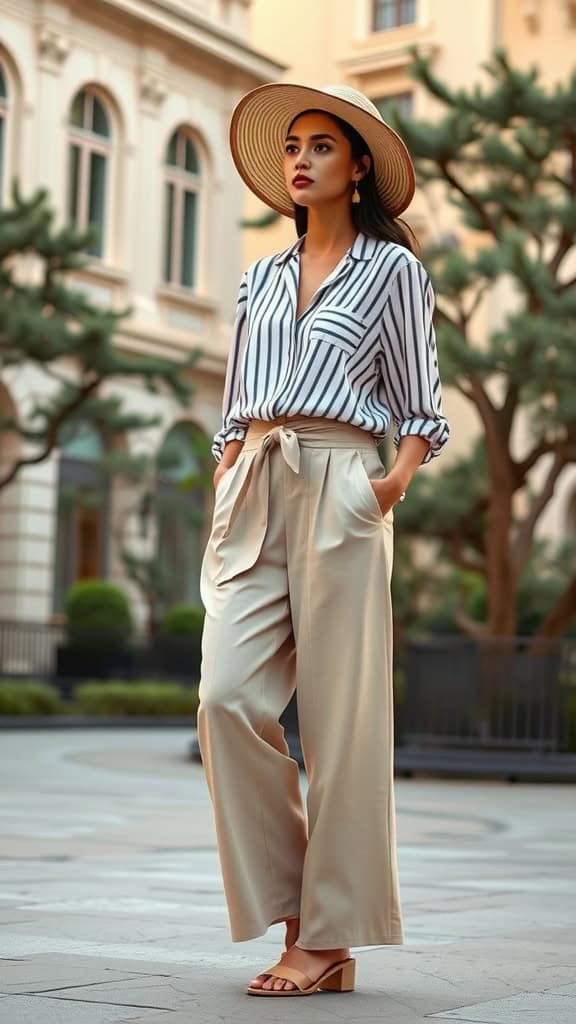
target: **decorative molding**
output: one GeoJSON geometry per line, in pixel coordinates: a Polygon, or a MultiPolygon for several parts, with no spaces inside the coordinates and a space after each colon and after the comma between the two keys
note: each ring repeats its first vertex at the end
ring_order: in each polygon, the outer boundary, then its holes
{"type": "Polygon", "coordinates": [[[540,0],[522,0],[522,12],[528,28],[532,32],[538,32],[540,28],[540,21],[541,5],[540,0]]]}
{"type": "MultiPolygon", "coordinates": [[[[359,76],[388,69],[405,67],[411,63],[412,58],[406,44],[400,45],[392,45],[366,48],[361,52],[349,57],[340,60],[339,64],[345,69],[348,74],[354,74],[359,76]]],[[[427,57],[435,56],[439,49],[438,43],[432,40],[418,41],[418,49],[421,55],[427,57]]]]}
{"type": "Polygon", "coordinates": [[[157,113],[162,105],[167,95],[168,90],[165,82],[157,73],[149,69],[142,69],[140,77],[140,98],[143,105],[150,113],[157,113]]]}
{"type": "Polygon", "coordinates": [[[62,32],[47,25],[40,25],[38,31],[38,52],[40,64],[45,70],[59,72],[70,52],[70,38],[62,32]]]}

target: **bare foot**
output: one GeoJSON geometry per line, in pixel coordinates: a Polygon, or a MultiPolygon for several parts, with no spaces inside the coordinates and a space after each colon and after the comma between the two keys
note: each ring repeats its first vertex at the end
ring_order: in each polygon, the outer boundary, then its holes
{"type": "MultiPolygon", "coordinates": [[[[342,948],[322,950],[308,950],[302,949],[295,943],[282,957],[282,964],[304,972],[315,982],[329,966],[346,959],[350,956],[350,948],[342,948]]],[[[260,985],[253,987],[260,987],[264,989],[286,989],[291,990],[297,987],[293,982],[271,976],[263,976],[267,979],[260,985]]]]}
{"type": "MultiPolygon", "coordinates": [[[[286,953],[294,944],[298,938],[300,922],[299,917],[286,920],[286,932],[285,941],[286,949],[281,955],[280,960],[283,960],[286,953]]],[[[256,988],[263,987],[265,981],[269,980],[271,976],[267,974],[260,974],[250,982],[251,987],[256,988]]]]}

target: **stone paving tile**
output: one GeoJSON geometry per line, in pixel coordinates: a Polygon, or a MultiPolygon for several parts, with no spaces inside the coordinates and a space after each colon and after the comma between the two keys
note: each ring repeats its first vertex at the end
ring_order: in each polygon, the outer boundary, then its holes
{"type": "Polygon", "coordinates": [[[340,1019],[348,1024],[421,1024],[436,1019],[500,1024],[536,1024],[565,1024],[553,1016],[568,1009],[574,1024],[576,961],[573,854],[576,843],[573,787],[409,779],[396,780],[400,878],[406,937],[405,946],[353,949],[358,959],[357,992],[349,994],[322,993],[297,1004],[245,996],[245,983],[278,954],[284,937],[281,924],[249,943],[231,943],[209,800],[201,767],[186,761],[190,730],[11,734],[5,736],[0,751],[0,777],[11,777],[10,791],[0,793],[0,809],[5,837],[0,844],[0,955],[12,959],[0,963],[0,1024],[129,1024],[219,1024],[291,1022],[322,1024],[340,1019]]]}
{"type": "Polygon", "coordinates": [[[157,1011],[144,1011],[140,1008],[132,1008],[113,1006],[104,1006],[92,1003],[66,1003],[58,999],[22,995],[20,996],[8,996],[0,1001],[0,1024],[76,1024],[127,1024],[132,1021],[136,1024],[148,1024],[152,1021],[156,1024],[168,1021],[172,1024],[174,1015],[166,1012],[159,1016],[157,1011]]]}
{"type": "Polygon", "coordinates": [[[438,1014],[433,1014],[431,1019],[457,1021],[475,1024],[537,1024],[573,1024],[576,1020],[576,992],[573,985],[557,989],[551,989],[543,992],[521,993],[503,1000],[491,1000],[461,1007],[438,1014]],[[563,988],[572,988],[572,992],[566,993],[563,988]]]}
{"type": "Polygon", "coordinates": [[[80,963],[58,961],[43,962],[38,958],[28,958],[19,960],[0,959],[0,992],[8,994],[23,992],[28,994],[58,991],[67,987],[84,987],[110,983],[111,980],[118,982],[134,978],[133,974],[119,971],[101,965],[97,962],[80,963]]]}

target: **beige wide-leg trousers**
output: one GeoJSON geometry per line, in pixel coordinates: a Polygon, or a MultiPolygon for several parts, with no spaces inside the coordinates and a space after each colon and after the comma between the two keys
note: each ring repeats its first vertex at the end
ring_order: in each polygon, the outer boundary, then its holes
{"type": "Polygon", "coordinates": [[[239,458],[217,484],[213,523],[201,570],[201,594],[205,609],[198,723],[199,745],[212,804],[232,941],[242,941],[262,935],[273,922],[300,916],[299,946],[310,949],[403,943],[404,939],[397,872],[393,761],[392,623],[390,592],[393,538],[393,511],[383,516],[369,479],[386,475],[371,435],[358,428],[321,417],[252,422],[239,458]],[[279,719],[296,687],[302,753],[308,782],[305,815],[300,792],[298,765],[290,756],[279,719]]]}

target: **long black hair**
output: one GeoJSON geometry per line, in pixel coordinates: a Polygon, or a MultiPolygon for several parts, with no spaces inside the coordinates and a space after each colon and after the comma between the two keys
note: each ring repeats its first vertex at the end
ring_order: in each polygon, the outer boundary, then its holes
{"type": "MultiPolygon", "coordinates": [[[[293,120],[288,130],[288,135],[296,120],[306,113],[322,113],[332,118],[350,143],[352,158],[357,161],[364,155],[369,155],[371,162],[370,170],[358,183],[358,190],[362,199],[359,204],[351,204],[352,220],[357,230],[368,236],[402,245],[414,253],[417,249],[418,243],[413,231],[403,220],[394,217],[388,212],[377,191],[373,159],[369,147],[362,137],[349,123],[335,115],[322,110],[308,110],[300,112],[293,120]]],[[[308,221],[308,211],[307,207],[294,203],[296,229],[299,237],[306,233],[308,221]]]]}

